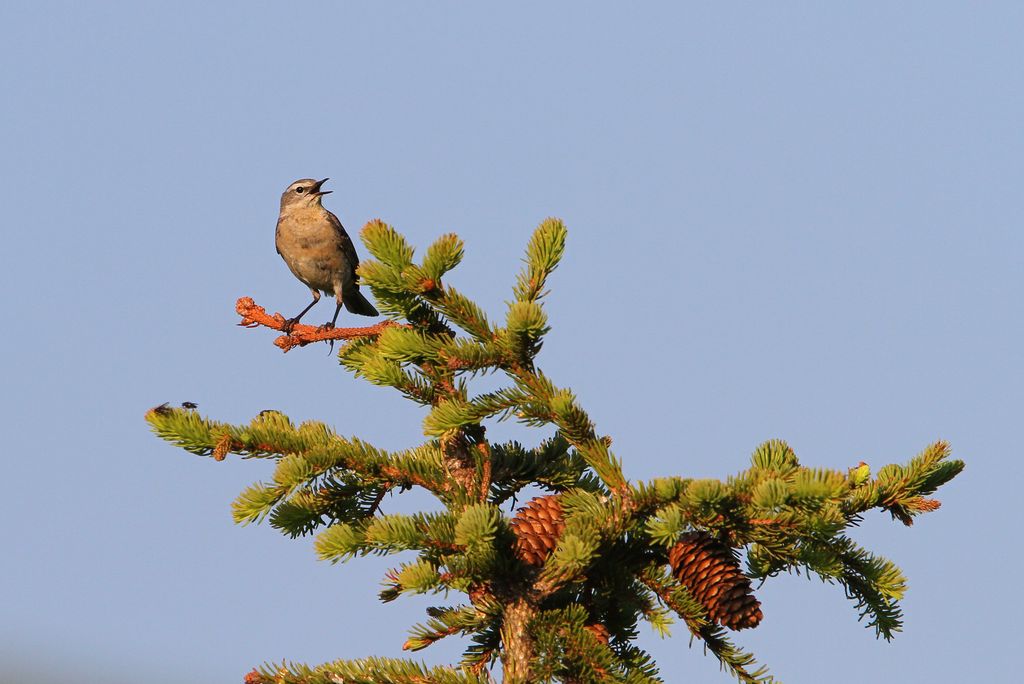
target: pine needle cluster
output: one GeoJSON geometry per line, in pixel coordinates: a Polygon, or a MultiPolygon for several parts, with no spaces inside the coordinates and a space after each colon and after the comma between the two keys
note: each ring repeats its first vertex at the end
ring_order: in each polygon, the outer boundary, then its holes
{"type": "Polygon", "coordinates": [[[369,554],[407,554],[383,579],[382,602],[410,594],[463,595],[464,602],[431,608],[424,623],[413,626],[403,648],[414,652],[455,634],[468,640],[460,663],[431,669],[415,661],[380,658],[331,662],[314,667],[287,663],[263,666],[245,677],[249,683],[310,684],[345,682],[466,684],[492,681],[490,670],[499,665],[506,684],[545,682],[661,682],[655,661],[635,643],[641,622],[665,636],[676,620],[741,682],[775,681],[752,656],[733,643],[728,631],[756,627],[763,615],[750,583],[786,572],[808,573],[839,585],[876,634],[888,640],[900,629],[905,578],[893,563],[858,546],[846,533],[869,509],[881,509],[907,525],[939,504],[928,496],[963,470],[945,442],[934,443],[904,465],[885,465],[873,476],[865,463],[844,471],[804,467],[788,444],[774,439],[756,448],[749,468],[725,480],[667,477],[645,482],[628,481],[606,435],[601,435],[572,391],[558,385],[535,365],[549,326],[543,303],[549,279],[563,256],[567,231],[559,220],[547,219],[535,230],[503,318],[493,319],[448,280],[464,255],[463,241],[449,233],[430,245],[419,262],[405,238],[382,221],[369,222],[360,234],[373,259],[360,265],[359,276],[393,325],[347,341],[339,351],[340,364],[358,378],[393,389],[424,408],[424,442],[393,453],[314,421],[297,424],[280,412],[266,411],[240,426],[203,418],[194,408],[156,407],[145,415],[156,435],[194,454],[222,460],[230,454],[276,461],[272,478],[244,489],[231,507],[236,523],[265,521],[291,538],[314,535],[317,556],[334,564],[369,554]],[[416,488],[426,490],[444,505],[443,513],[382,514],[381,499],[416,488]],[[487,425],[504,419],[547,430],[548,437],[533,446],[488,440],[487,425]],[[511,516],[506,506],[527,486],[547,490],[511,516]],[[474,394],[470,388],[481,373],[505,378],[500,389],[474,394]]]}

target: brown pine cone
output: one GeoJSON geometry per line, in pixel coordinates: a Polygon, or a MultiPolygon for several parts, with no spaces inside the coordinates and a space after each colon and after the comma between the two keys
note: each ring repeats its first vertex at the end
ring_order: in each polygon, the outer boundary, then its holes
{"type": "Polygon", "coordinates": [[[549,495],[533,499],[520,509],[511,521],[511,526],[516,538],[515,550],[517,557],[525,563],[532,565],[542,565],[555,548],[565,528],[563,512],[557,495],[549,495]]]}
{"type": "Polygon", "coordinates": [[[763,617],[758,600],[751,593],[750,581],[742,572],[731,548],[704,532],[691,532],[682,536],[679,542],[669,551],[669,562],[677,578],[688,590],[693,597],[704,606],[711,620],[734,630],[756,627],[763,617]]]}

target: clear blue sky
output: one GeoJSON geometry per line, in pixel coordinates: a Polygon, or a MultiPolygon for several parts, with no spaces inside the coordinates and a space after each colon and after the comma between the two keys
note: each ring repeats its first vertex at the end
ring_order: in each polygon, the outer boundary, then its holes
{"type": "MultiPolygon", "coordinates": [[[[786,438],[805,464],[837,468],[906,460],[936,438],[948,439],[969,468],[941,492],[943,508],[908,530],[876,512],[854,533],[858,542],[897,561],[910,578],[905,632],[890,644],[874,640],[838,587],[782,576],[759,590],[766,617],[760,629],[736,637],[787,682],[1006,680],[1015,676],[1020,627],[1020,438],[1024,400],[1022,213],[1024,206],[1024,6],[1020,3],[646,3],[628,10],[599,3],[518,3],[498,9],[463,3],[4,3],[0,11],[0,199],[5,212],[0,282],[5,320],[2,401],[5,494],[0,501],[0,667],[13,682],[233,682],[262,660],[322,661],[375,654],[399,655],[405,626],[421,619],[428,600],[379,605],[374,597],[387,562],[375,558],[337,567],[315,561],[310,540],[290,541],[267,527],[237,528],[228,504],[248,483],[267,476],[269,463],[201,460],[156,440],[141,418],[148,406],[191,400],[210,416],[241,423],[271,407],[395,449],[418,443],[421,413],[394,393],[352,380],[319,346],[281,355],[271,333],[235,327],[234,299],[247,294],[272,310],[295,313],[309,298],[273,250],[279,192],[295,178],[331,176],[329,205],[354,234],[369,218],[382,217],[423,247],[440,232],[457,231],[467,242],[467,259],[452,281],[498,315],[532,227],[551,214],[570,226],[569,248],[548,305],[554,327],[540,360],[545,372],[576,391],[635,479],[671,474],[724,477],[745,467],[758,442],[786,438]]],[[[730,682],[680,631],[669,642],[644,634],[668,681],[730,682]]],[[[459,651],[457,642],[425,651],[428,662],[448,662],[459,651]]],[[[533,441],[541,437],[507,425],[495,431],[533,441]]],[[[321,303],[310,320],[328,320],[332,307],[321,303]]]]}

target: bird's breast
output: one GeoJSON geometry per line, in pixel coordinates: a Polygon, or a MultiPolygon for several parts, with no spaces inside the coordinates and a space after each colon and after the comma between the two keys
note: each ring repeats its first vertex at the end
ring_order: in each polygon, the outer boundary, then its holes
{"type": "Polygon", "coordinates": [[[334,284],[345,270],[345,260],[336,232],[329,221],[311,213],[283,215],[278,224],[276,236],[277,249],[294,275],[310,287],[333,294],[334,284]]]}

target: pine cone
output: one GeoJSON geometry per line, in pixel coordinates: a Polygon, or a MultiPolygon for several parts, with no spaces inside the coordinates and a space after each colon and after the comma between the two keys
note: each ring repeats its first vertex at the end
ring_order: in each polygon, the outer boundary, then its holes
{"type": "Polygon", "coordinates": [[[751,593],[750,581],[741,571],[737,560],[729,547],[703,532],[691,532],[682,536],[679,542],[669,551],[669,562],[677,578],[688,590],[692,596],[704,606],[711,620],[734,630],[756,627],[763,617],[758,600],[751,593]]]}
{"type": "Polygon", "coordinates": [[[532,499],[527,505],[520,509],[511,521],[511,526],[517,538],[515,548],[517,557],[525,563],[532,565],[541,565],[555,548],[565,528],[563,512],[557,494],[532,499]]]}

